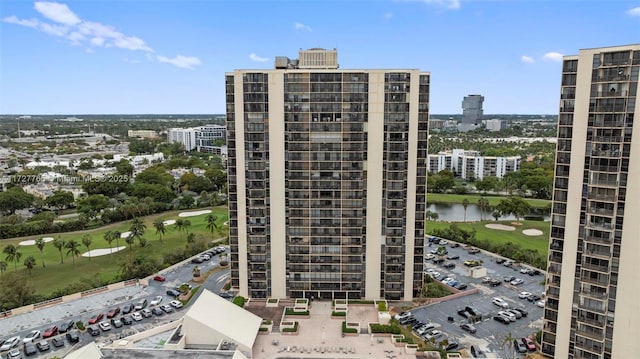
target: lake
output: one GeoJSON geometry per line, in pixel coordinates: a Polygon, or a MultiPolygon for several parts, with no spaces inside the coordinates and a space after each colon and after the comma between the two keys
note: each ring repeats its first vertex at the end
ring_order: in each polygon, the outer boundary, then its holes
{"type": "MultiPolygon", "coordinates": [[[[438,221],[461,222],[465,220],[465,213],[463,204],[443,203],[439,203],[435,204],[429,204],[426,209],[439,215],[438,221]]],[[[473,221],[481,221],[481,212],[479,206],[472,204],[468,204],[466,212],[466,221],[470,222],[473,221]]],[[[494,210],[490,209],[484,212],[484,220],[494,220],[490,213],[494,210]]],[[[508,216],[501,216],[498,220],[516,220],[514,216],[510,215],[508,216]]],[[[549,221],[550,217],[547,213],[543,216],[545,221],[549,221]]]]}

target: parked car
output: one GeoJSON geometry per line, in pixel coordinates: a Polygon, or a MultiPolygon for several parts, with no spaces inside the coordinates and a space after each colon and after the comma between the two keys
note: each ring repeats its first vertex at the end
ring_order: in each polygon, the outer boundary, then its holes
{"type": "Polygon", "coordinates": [[[443,265],[443,267],[449,269],[449,268],[453,268],[455,267],[455,263],[453,262],[445,262],[443,265]]]}
{"type": "Polygon", "coordinates": [[[106,332],[111,330],[111,325],[110,323],[106,321],[103,321],[99,323],[100,330],[101,329],[106,332]]]}
{"type": "Polygon", "coordinates": [[[451,351],[457,348],[460,345],[457,342],[453,341],[449,341],[446,347],[445,348],[446,351],[451,351]]]}
{"type": "Polygon", "coordinates": [[[7,355],[7,359],[22,359],[22,355],[20,351],[16,349],[14,349],[10,351],[9,352],[7,355]]]}
{"type": "MultiPolygon", "coordinates": [[[[67,339],[70,343],[78,343],[80,339],[79,335],[77,330],[69,330],[65,335],[67,339]]],[[[88,327],[87,330],[90,330],[88,329],[93,327],[88,327]]]]}
{"type": "Polygon", "coordinates": [[[499,315],[495,315],[493,318],[493,319],[506,325],[510,323],[510,320],[504,317],[499,315]]]}
{"type": "Polygon", "coordinates": [[[182,308],[183,306],[182,302],[181,302],[177,300],[173,300],[169,303],[173,308],[178,309],[182,308]]]}
{"type": "Polygon", "coordinates": [[[25,354],[25,355],[29,356],[34,355],[38,352],[37,351],[35,344],[32,342],[27,342],[25,343],[24,344],[23,350],[25,354]]]}
{"type": "Polygon", "coordinates": [[[52,339],[52,343],[54,347],[59,348],[59,347],[63,347],[65,342],[62,336],[57,336],[52,339]]]}
{"type": "Polygon", "coordinates": [[[124,325],[131,325],[133,322],[132,316],[126,315],[122,317],[121,320],[124,325]]]}
{"type": "Polygon", "coordinates": [[[513,265],[513,262],[509,260],[506,261],[501,264],[506,267],[509,267],[513,265]]]}
{"type": "Polygon", "coordinates": [[[104,318],[104,314],[100,313],[100,314],[95,315],[89,319],[88,324],[92,325],[97,323],[104,318]]]}
{"type": "Polygon", "coordinates": [[[455,260],[460,258],[460,256],[458,255],[448,255],[446,258],[449,260],[455,260]]]}
{"type": "Polygon", "coordinates": [[[75,327],[75,321],[71,320],[69,320],[64,322],[59,325],[59,333],[65,333],[75,327]]]}
{"type": "Polygon", "coordinates": [[[203,261],[205,260],[201,257],[196,257],[191,260],[191,263],[198,264],[205,262],[203,261]]]}
{"type": "Polygon", "coordinates": [[[123,306],[122,311],[122,315],[127,314],[133,311],[134,309],[134,305],[132,304],[127,304],[123,306]]]}
{"type": "Polygon", "coordinates": [[[460,283],[455,286],[456,289],[463,290],[467,288],[469,286],[465,283],[460,283]]]}
{"type": "Polygon", "coordinates": [[[431,253],[429,253],[425,255],[424,258],[426,260],[430,260],[435,258],[435,254],[431,253]]]}
{"type": "Polygon", "coordinates": [[[163,282],[166,280],[166,277],[165,277],[161,275],[155,275],[153,278],[154,281],[163,282]]]}
{"type": "Polygon", "coordinates": [[[42,335],[43,338],[48,338],[54,336],[58,334],[58,327],[55,325],[53,325],[45,330],[42,335]]]}
{"type": "Polygon", "coordinates": [[[524,283],[524,280],[520,279],[521,278],[518,278],[514,279],[514,280],[510,282],[510,284],[516,286],[524,283]]]}
{"type": "Polygon", "coordinates": [[[514,347],[518,352],[519,353],[525,353],[529,350],[527,348],[521,340],[515,339],[514,340],[514,347]]]}
{"type": "Polygon", "coordinates": [[[143,318],[142,314],[139,312],[133,312],[131,316],[134,321],[141,321],[143,318]]]}
{"type": "Polygon", "coordinates": [[[496,263],[499,264],[501,264],[505,262],[507,260],[503,258],[498,258],[497,260],[496,258],[496,263]]]}
{"type": "Polygon", "coordinates": [[[394,319],[399,320],[403,319],[403,318],[411,316],[411,312],[402,312],[400,313],[395,315],[394,318],[394,319]]]}
{"type": "Polygon", "coordinates": [[[521,337],[521,342],[526,346],[529,351],[536,351],[537,349],[535,344],[531,339],[524,337],[522,339],[521,337]]]}
{"type": "Polygon", "coordinates": [[[23,340],[23,343],[32,342],[34,342],[32,341],[41,337],[41,331],[39,330],[33,330],[27,334],[23,340]]]}
{"type": "Polygon", "coordinates": [[[167,290],[166,293],[167,295],[175,298],[176,297],[180,296],[181,294],[180,292],[174,289],[169,289],[171,290],[167,290]]]}
{"type": "Polygon", "coordinates": [[[495,297],[494,299],[493,297],[492,303],[497,306],[502,308],[506,308],[509,306],[508,303],[501,298],[499,297],[495,297]]]}
{"type": "Polygon", "coordinates": [[[120,313],[121,309],[118,307],[116,307],[107,312],[107,318],[112,318],[116,316],[120,313]]]}
{"type": "Polygon", "coordinates": [[[515,322],[517,319],[515,315],[514,314],[507,311],[499,311],[497,314],[505,317],[509,319],[510,321],[515,322]]]}
{"type": "Polygon", "coordinates": [[[140,310],[146,307],[148,303],[147,300],[148,299],[143,299],[135,304],[134,309],[136,310],[140,310]]]}
{"type": "Polygon", "coordinates": [[[529,274],[530,270],[531,272],[532,270],[528,268],[522,268],[521,270],[520,268],[520,273],[523,274],[529,274]]]}
{"type": "Polygon", "coordinates": [[[153,314],[151,310],[147,308],[146,308],[142,310],[141,309],[140,313],[144,318],[148,318],[152,316],[152,314],[153,314]]]}
{"type": "Polygon", "coordinates": [[[541,299],[540,295],[532,294],[526,298],[528,301],[533,303],[541,299]]]}
{"type": "Polygon", "coordinates": [[[516,279],[515,276],[509,275],[503,277],[504,282],[510,282],[516,279]]]}
{"type": "Polygon", "coordinates": [[[460,244],[456,242],[451,242],[450,245],[451,248],[456,248],[460,246],[460,244]]]}
{"type": "Polygon", "coordinates": [[[544,308],[545,304],[545,300],[543,300],[545,299],[541,300],[537,302],[536,301],[536,306],[543,308],[544,308]]]}
{"type": "MultiPolygon", "coordinates": [[[[93,326],[88,326],[87,328],[87,332],[92,336],[98,336],[100,335],[100,331],[97,327],[93,326]]],[[[78,339],[79,341],[79,336],[78,339]]]]}
{"type": "Polygon", "coordinates": [[[469,250],[468,248],[468,253],[471,254],[475,254],[480,252],[480,250],[478,248],[472,247],[469,250]]]}
{"type": "Polygon", "coordinates": [[[457,310],[457,313],[465,318],[470,318],[472,315],[466,311],[466,310],[462,308],[457,310]]]}
{"type": "Polygon", "coordinates": [[[0,351],[6,351],[16,347],[20,342],[21,337],[19,336],[14,336],[4,341],[4,342],[0,347],[0,351]]]}
{"type": "Polygon", "coordinates": [[[50,349],[50,345],[49,344],[46,340],[41,340],[36,343],[37,350],[38,349],[41,353],[50,349]]]}
{"type": "Polygon", "coordinates": [[[506,309],[505,311],[513,314],[514,316],[515,314],[516,319],[520,319],[524,316],[519,311],[512,309],[506,309]]]}
{"type": "Polygon", "coordinates": [[[113,318],[112,320],[111,318],[111,323],[114,328],[120,328],[124,325],[121,319],[117,318],[113,318]]]}
{"type": "Polygon", "coordinates": [[[163,298],[162,296],[156,296],[152,301],[151,299],[150,306],[155,306],[161,303],[163,298]]]}
{"type": "Polygon", "coordinates": [[[519,293],[518,296],[521,299],[525,299],[532,294],[532,293],[525,291],[523,291],[519,293]]]}
{"type": "Polygon", "coordinates": [[[466,311],[475,316],[481,315],[480,314],[480,312],[476,309],[472,307],[468,306],[466,306],[465,309],[466,311]]]}
{"type": "Polygon", "coordinates": [[[513,310],[520,312],[523,317],[527,317],[528,316],[528,312],[525,310],[521,308],[513,308],[513,310]]]}
{"type": "Polygon", "coordinates": [[[160,316],[164,315],[164,311],[159,307],[155,306],[151,311],[154,315],[159,316],[160,316]]]}
{"type": "Polygon", "coordinates": [[[489,284],[491,287],[495,287],[501,285],[501,282],[500,281],[496,279],[492,279],[489,283],[489,284]]]}
{"type": "Polygon", "coordinates": [[[460,328],[470,333],[476,333],[477,330],[473,325],[465,323],[460,326],[460,328]]]}

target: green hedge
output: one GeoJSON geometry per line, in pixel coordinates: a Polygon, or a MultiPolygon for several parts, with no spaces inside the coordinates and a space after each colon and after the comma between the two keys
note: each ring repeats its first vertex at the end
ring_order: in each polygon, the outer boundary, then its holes
{"type": "Polygon", "coordinates": [[[233,303],[241,307],[244,307],[246,300],[247,299],[241,296],[237,296],[233,299],[233,303]]]}
{"type": "Polygon", "coordinates": [[[409,337],[410,338],[396,339],[396,342],[401,343],[414,344],[414,343],[413,339],[409,337]]]}
{"type": "Polygon", "coordinates": [[[76,326],[80,331],[85,330],[85,326],[83,322],[79,321],[77,323],[76,321],[76,326]]]}
{"type": "Polygon", "coordinates": [[[310,314],[308,310],[306,311],[294,311],[293,309],[289,308],[287,308],[285,312],[286,315],[301,315],[305,316],[310,314]]]}
{"type": "Polygon", "coordinates": [[[282,329],[282,332],[297,332],[298,330],[298,322],[296,321],[293,328],[286,328],[282,329]]]}
{"type": "Polygon", "coordinates": [[[343,321],[342,324],[342,333],[356,333],[358,332],[356,328],[347,328],[346,321],[343,321]]]}
{"type": "Polygon", "coordinates": [[[332,316],[346,316],[346,312],[340,311],[332,311],[332,316]]]}
{"type": "Polygon", "coordinates": [[[350,300],[349,299],[348,304],[374,304],[374,301],[372,300],[350,300]]]}
{"type": "Polygon", "coordinates": [[[382,301],[381,301],[377,303],[379,312],[383,312],[387,311],[386,303],[382,301]]]}
{"type": "Polygon", "coordinates": [[[268,331],[268,328],[264,327],[260,327],[262,328],[259,328],[259,331],[265,332],[268,331]]]}
{"type": "Polygon", "coordinates": [[[394,324],[389,325],[375,324],[371,324],[371,329],[372,333],[376,333],[395,334],[401,334],[401,329],[398,325],[394,324]]]}

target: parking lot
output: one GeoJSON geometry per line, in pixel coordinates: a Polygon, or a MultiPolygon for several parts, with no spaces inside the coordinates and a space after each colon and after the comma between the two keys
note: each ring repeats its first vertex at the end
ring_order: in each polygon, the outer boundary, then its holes
{"type": "MultiPolygon", "coordinates": [[[[527,266],[513,265],[509,267],[496,263],[496,260],[503,258],[487,252],[482,251],[471,255],[463,245],[455,248],[450,247],[455,242],[450,242],[445,245],[449,256],[459,256],[459,259],[444,261],[456,263],[454,268],[446,269],[440,264],[434,264],[432,260],[425,260],[425,270],[431,268],[441,274],[455,279],[460,282],[468,285],[467,290],[478,288],[478,293],[419,308],[411,311],[415,318],[425,323],[431,322],[435,324],[437,329],[447,334],[437,340],[446,338],[450,341],[456,341],[462,346],[468,348],[472,345],[484,351],[500,352],[500,342],[508,335],[519,339],[530,335],[542,328],[542,321],[543,309],[534,302],[519,298],[519,293],[525,291],[543,296],[544,287],[541,283],[545,278],[544,273],[533,275],[519,273],[522,268],[532,268],[527,266]],[[499,297],[508,303],[508,308],[521,308],[529,314],[507,325],[492,319],[502,308],[492,303],[494,297],[499,297]],[[474,324],[477,329],[477,333],[471,334],[461,329],[460,324],[469,323],[468,319],[458,314],[458,310],[467,306],[471,307],[482,314],[482,321],[474,324]],[[482,267],[486,268],[486,277],[500,281],[499,285],[493,286],[483,283],[483,278],[471,278],[470,273],[470,267],[463,265],[466,260],[482,260],[482,267]],[[513,285],[503,279],[507,276],[523,279],[523,284],[513,285]]],[[[441,246],[435,243],[425,248],[427,253],[441,246]]]]}

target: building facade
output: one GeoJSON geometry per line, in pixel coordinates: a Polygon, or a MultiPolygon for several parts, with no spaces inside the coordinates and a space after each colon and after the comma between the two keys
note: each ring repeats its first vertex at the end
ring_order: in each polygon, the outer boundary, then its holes
{"type": "Polygon", "coordinates": [[[447,170],[451,171],[458,177],[468,180],[480,180],[486,177],[490,176],[502,178],[508,173],[515,172],[520,170],[521,156],[498,157],[494,156],[482,156],[479,151],[469,151],[461,149],[455,149],[451,151],[443,151],[436,154],[432,154],[428,155],[428,173],[437,173],[443,170],[447,170]]]}
{"type": "Polygon", "coordinates": [[[477,125],[481,124],[483,113],[483,105],[484,97],[480,95],[472,95],[464,96],[462,103],[463,115],[462,124],[468,124],[477,125]]]}
{"type": "Polygon", "coordinates": [[[635,110],[640,107],[637,95],[640,64],[640,45],[580,50],[578,56],[566,56],[563,61],[557,150],[552,215],[542,347],[543,354],[558,358],[634,358],[640,353],[640,342],[636,336],[640,313],[635,306],[639,296],[640,268],[637,256],[640,252],[640,222],[636,217],[640,214],[640,125],[633,123],[635,110]]]}
{"type": "Polygon", "coordinates": [[[485,120],[485,125],[487,130],[493,132],[499,132],[499,131],[507,129],[507,123],[505,120],[495,119],[485,120]]]}
{"type": "Polygon", "coordinates": [[[416,70],[338,70],[336,51],[313,49],[300,52],[300,61],[277,56],[275,70],[238,70],[226,74],[231,281],[242,295],[259,298],[270,297],[345,298],[381,298],[410,300],[420,294],[423,277],[423,265],[429,84],[430,74],[416,70]]]}
{"type": "Polygon", "coordinates": [[[128,132],[127,136],[131,138],[149,138],[149,139],[158,137],[156,131],[152,130],[128,130],[128,132]]]}
{"type": "Polygon", "coordinates": [[[203,126],[190,128],[169,128],[167,132],[168,143],[178,142],[182,144],[186,151],[190,151],[195,150],[199,152],[212,153],[217,153],[221,151],[220,147],[217,143],[218,140],[225,140],[227,130],[225,126],[211,124],[203,126]]]}

